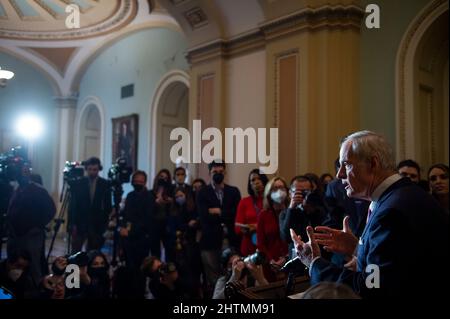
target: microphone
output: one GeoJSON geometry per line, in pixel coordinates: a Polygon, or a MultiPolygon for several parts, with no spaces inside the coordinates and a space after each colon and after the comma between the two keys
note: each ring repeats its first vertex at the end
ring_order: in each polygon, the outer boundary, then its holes
{"type": "Polygon", "coordinates": [[[305,268],[305,265],[301,262],[300,257],[299,258],[298,256],[294,258],[285,263],[283,266],[280,270],[286,272],[304,272],[305,268]]]}

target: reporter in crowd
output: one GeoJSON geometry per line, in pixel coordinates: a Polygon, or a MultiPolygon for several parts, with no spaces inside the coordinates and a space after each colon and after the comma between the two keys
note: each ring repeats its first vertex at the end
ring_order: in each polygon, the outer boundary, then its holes
{"type": "Polygon", "coordinates": [[[84,162],[87,174],[88,175],[76,182],[71,186],[71,201],[69,209],[69,225],[71,226],[72,238],[72,254],[81,251],[85,242],[87,241],[87,250],[97,250],[102,248],[104,241],[104,234],[107,228],[109,217],[112,211],[112,197],[110,184],[107,180],[99,176],[99,172],[103,169],[100,161],[97,157],[92,157],[84,162]]]}
{"type": "Polygon", "coordinates": [[[7,253],[12,256],[19,251],[26,251],[30,258],[29,272],[26,273],[33,285],[25,292],[28,298],[32,298],[38,294],[38,287],[42,276],[49,271],[42,266],[45,265],[45,227],[52,219],[56,213],[56,208],[52,199],[46,190],[41,186],[35,183],[31,182],[30,177],[31,172],[28,164],[24,162],[19,162],[17,169],[17,176],[18,187],[14,192],[11,197],[6,217],[8,230],[7,253]]]}
{"type": "Polygon", "coordinates": [[[152,191],[155,198],[155,203],[153,219],[154,226],[153,231],[154,234],[151,238],[151,254],[160,258],[161,256],[161,241],[165,250],[169,249],[168,245],[167,228],[167,218],[174,200],[174,188],[171,182],[172,181],[170,172],[166,169],[161,169],[154,178],[152,191]]]}
{"type": "Polygon", "coordinates": [[[225,299],[225,290],[226,284],[234,282],[247,288],[254,286],[258,286],[267,285],[268,283],[264,275],[262,265],[256,265],[250,262],[245,263],[237,250],[233,248],[226,248],[222,253],[221,260],[223,272],[222,276],[217,281],[214,288],[213,299],[225,299]]]}
{"type": "Polygon", "coordinates": [[[287,208],[289,204],[288,189],[287,183],[280,177],[275,177],[268,182],[265,188],[264,195],[264,208],[259,217],[257,231],[257,244],[258,250],[266,256],[268,263],[263,266],[265,276],[269,282],[278,280],[279,270],[285,262],[288,254],[288,243],[282,239],[280,233],[279,216],[282,211],[287,208]]]}
{"type": "Polygon", "coordinates": [[[241,239],[240,251],[242,255],[248,255],[254,253],[257,245],[256,240],[257,236],[256,233],[258,221],[260,214],[263,209],[263,205],[264,189],[268,181],[267,175],[261,173],[259,169],[254,169],[248,174],[247,189],[249,196],[242,198],[238,204],[235,222],[235,229],[236,233],[241,239]]]}
{"type": "Polygon", "coordinates": [[[436,164],[432,165],[428,171],[428,179],[432,195],[447,212],[448,215],[449,209],[449,167],[444,164],[436,164]]]}
{"type": "Polygon", "coordinates": [[[238,188],[225,184],[224,180],[226,172],[226,164],[221,160],[211,162],[208,166],[211,183],[205,187],[201,189],[197,196],[197,206],[201,224],[202,234],[200,241],[201,257],[208,287],[206,294],[208,296],[212,295],[212,289],[220,274],[220,258],[222,247],[226,244],[235,248],[240,247],[234,231],[234,227],[237,207],[241,197],[238,188]]]}
{"type": "Polygon", "coordinates": [[[159,230],[155,226],[157,222],[154,217],[155,211],[155,198],[154,193],[150,191],[146,188],[147,179],[147,175],[144,171],[138,170],[132,174],[131,183],[134,189],[126,196],[125,205],[123,211],[123,217],[121,222],[120,233],[122,239],[126,263],[127,267],[131,269],[137,274],[140,270],[141,265],[143,261],[149,254],[152,241],[158,241],[159,237],[157,235],[159,230]]]}
{"type": "Polygon", "coordinates": [[[280,213],[279,220],[281,238],[289,243],[290,254],[292,259],[293,242],[291,240],[290,229],[293,229],[302,236],[306,236],[306,232],[305,230],[307,226],[321,226],[325,224],[325,222],[330,221],[329,215],[322,198],[318,192],[313,190],[313,184],[308,177],[299,175],[293,178],[291,181],[290,193],[291,199],[288,207],[280,213]]]}

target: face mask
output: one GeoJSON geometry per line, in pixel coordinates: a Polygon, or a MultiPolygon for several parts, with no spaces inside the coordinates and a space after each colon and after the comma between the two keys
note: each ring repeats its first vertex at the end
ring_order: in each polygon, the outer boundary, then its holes
{"type": "Polygon", "coordinates": [[[143,190],[144,189],[144,185],[136,184],[134,184],[133,187],[135,191],[139,192],[143,190]]]}
{"type": "Polygon", "coordinates": [[[186,198],[184,197],[177,197],[176,200],[177,204],[181,206],[185,204],[186,200],[186,198]]]}
{"type": "Polygon", "coordinates": [[[223,182],[224,178],[224,174],[222,173],[215,173],[213,176],[213,180],[215,184],[221,184],[223,182]]]}
{"type": "Polygon", "coordinates": [[[89,275],[93,277],[100,278],[104,278],[108,276],[106,267],[98,267],[96,268],[90,268],[88,272],[89,275]]]}
{"type": "Polygon", "coordinates": [[[166,188],[170,186],[170,183],[168,182],[163,178],[159,178],[158,181],[158,187],[161,187],[166,188]]]}
{"type": "Polygon", "coordinates": [[[23,272],[23,270],[21,269],[11,269],[8,274],[11,280],[15,282],[22,276],[23,272]]]}
{"type": "Polygon", "coordinates": [[[14,191],[18,189],[17,188],[19,187],[19,185],[17,181],[10,181],[9,183],[11,187],[12,187],[14,191]]]}
{"type": "Polygon", "coordinates": [[[284,203],[282,202],[286,199],[287,193],[283,190],[278,190],[276,191],[271,193],[271,197],[273,201],[279,204],[284,203]]]}

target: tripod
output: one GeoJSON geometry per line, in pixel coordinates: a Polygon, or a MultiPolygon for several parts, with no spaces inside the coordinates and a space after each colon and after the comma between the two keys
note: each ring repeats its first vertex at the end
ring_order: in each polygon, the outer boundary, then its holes
{"type": "Polygon", "coordinates": [[[113,243],[113,248],[111,265],[114,267],[118,264],[117,261],[117,254],[119,242],[119,233],[118,231],[120,219],[120,201],[121,203],[123,193],[124,193],[123,189],[122,184],[119,184],[113,183],[112,187],[113,193],[114,208],[115,212],[113,216],[114,220],[113,243]]]}
{"type": "MultiPolygon", "coordinates": [[[[62,205],[59,213],[57,218],[55,218],[54,232],[53,235],[52,239],[46,259],[48,264],[50,256],[53,249],[55,240],[58,233],[61,225],[65,222],[64,218],[63,218],[68,206],[70,202],[71,197],[70,186],[67,181],[64,181],[62,189],[60,198],[60,202],[62,202],[62,205]]],[[[68,231],[67,251],[70,252],[70,246],[71,236],[70,231],[68,231]]]]}

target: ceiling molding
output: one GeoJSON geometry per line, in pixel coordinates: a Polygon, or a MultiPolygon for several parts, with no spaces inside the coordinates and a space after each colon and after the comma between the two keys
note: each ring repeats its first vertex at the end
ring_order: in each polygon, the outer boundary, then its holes
{"type": "Polygon", "coordinates": [[[349,28],[360,30],[362,20],[365,14],[362,8],[354,5],[343,6],[339,5],[333,6],[328,5],[317,8],[306,8],[285,16],[263,23],[257,28],[246,33],[230,39],[221,39],[206,43],[192,48],[188,51],[187,56],[189,63],[194,64],[200,63],[204,61],[220,57],[227,58],[260,49],[265,47],[266,42],[279,38],[288,34],[305,30],[316,30],[324,28],[338,29],[349,28]]]}
{"type": "MultiPolygon", "coordinates": [[[[117,8],[110,17],[86,27],[78,29],[69,29],[45,31],[16,30],[6,27],[0,27],[0,38],[8,39],[27,40],[48,40],[53,41],[81,39],[95,37],[109,33],[126,26],[133,20],[137,13],[138,7],[137,0],[123,0],[118,2],[117,8]]],[[[2,24],[8,26],[6,23],[11,24],[8,20],[2,24]]],[[[16,2],[10,0],[11,4],[16,4],[16,2]]],[[[83,11],[81,10],[81,20],[83,17],[83,11]]]]}

